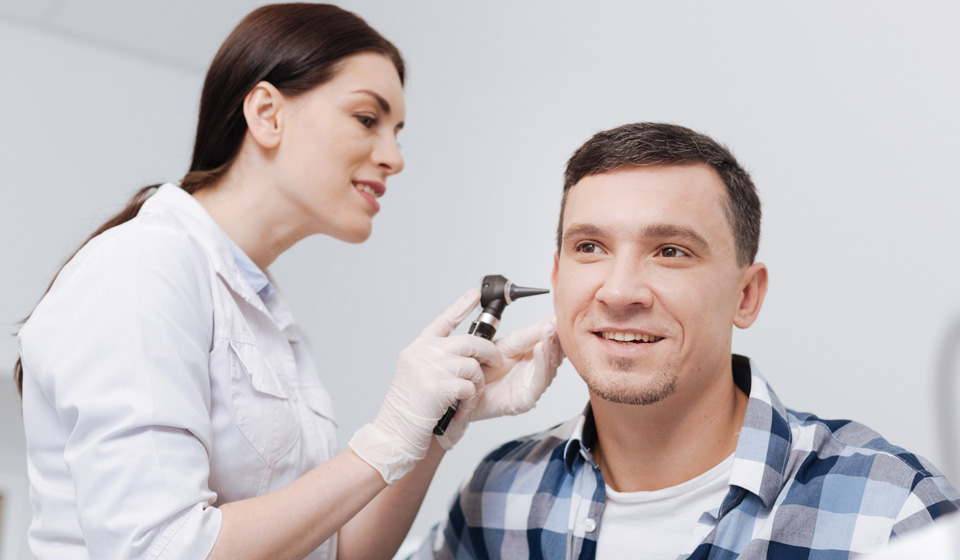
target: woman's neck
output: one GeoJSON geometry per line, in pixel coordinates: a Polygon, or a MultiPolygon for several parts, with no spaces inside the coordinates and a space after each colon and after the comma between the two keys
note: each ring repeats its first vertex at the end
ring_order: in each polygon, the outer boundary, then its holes
{"type": "Polygon", "coordinates": [[[234,243],[242,249],[261,270],[265,270],[282,253],[309,234],[297,225],[303,221],[292,219],[291,210],[282,208],[283,201],[272,192],[269,179],[256,177],[245,173],[235,165],[216,183],[200,189],[192,195],[200,203],[234,243]]]}

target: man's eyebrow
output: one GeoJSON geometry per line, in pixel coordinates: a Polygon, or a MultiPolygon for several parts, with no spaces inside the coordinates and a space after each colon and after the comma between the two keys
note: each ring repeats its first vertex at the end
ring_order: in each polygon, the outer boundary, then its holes
{"type": "MultiPolygon", "coordinates": [[[[385,114],[390,114],[391,108],[389,102],[380,95],[374,91],[367,89],[355,90],[354,93],[359,93],[371,96],[379,105],[385,114]]],[[[403,128],[404,122],[399,122],[396,128],[399,130],[403,128]]]]}
{"type": "Polygon", "coordinates": [[[585,223],[579,224],[574,223],[570,225],[563,234],[563,241],[565,242],[574,237],[607,237],[607,231],[603,228],[594,224],[585,223]]]}
{"type": "MultiPolygon", "coordinates": [[[[644,227],[640,234],[643,238],[668,239],[682,239],[703,249],[709,249],[709,244],[706,239],[692,228],[672,224],[656,223],[644,227]]],[[[594,224],[584,223],[579,224],[575,223],[570,225],[564,233],[562,238],[565,242],[571,238],[578,237],[605,237],[609,235],[606,229],[594,224]]]]}
{"type": "Polygon", "coordinates": [[[671,224],[654,223],[649,225],[644,228],[642,233],[643,237],[652,238],[677,238],[685,240],[692,244],[697,245],[703,249],[710,249],[709,244],[705,238],[692,228],[671,224]]]}

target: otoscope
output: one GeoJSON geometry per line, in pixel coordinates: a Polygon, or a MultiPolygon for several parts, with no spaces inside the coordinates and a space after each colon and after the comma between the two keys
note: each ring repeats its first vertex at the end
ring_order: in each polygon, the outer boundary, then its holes
{"type": "MultiPolygon", "coordinates": [[[[532,288],[517,286],[501,275],[488,275],[483,278],[481,288],[481,302],[482,310],[479,316],[470,326],[468,333],[488,340],[492,340],[497,330],[504,308],[515,300],[524,297],[548,293],[549,289],[532,288]]],[[[438,422],[433,431],[437,435],[443,435],[458,408],[459,403],[455,402],[438,422]]]]}

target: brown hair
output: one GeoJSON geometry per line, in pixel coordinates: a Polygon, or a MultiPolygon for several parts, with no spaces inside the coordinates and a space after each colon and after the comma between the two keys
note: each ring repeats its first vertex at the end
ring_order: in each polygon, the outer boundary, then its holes
{"type": "Polygon", "coordinates": [[[557,231],[557,251],[561,249],[563,218],[568,192],[584,177],[610,172],[633,166],[676,165],[704,163],[716,170],[727,190],[728,198],[725,210],[734,235],[738,263],[741,267],[754,263],[759,246],[761,215],[761,204],[755,187],[748,173],[740,165],[729,150],[708,136],[678,125],[659,123],[634,123],[598,133],[581,146],[569,159],[565,173],[559,223],[557,231]]]}
{"type": "MultiPolygon", "coordinates": [[[[248,14],[229,35],[214,58],[206,75],[201,97],[195,142],[191,165],[179,186],[191,194],[216,182],[229,170],[240,148],[247,129],[242,107],[245,96],[258,82],[267,81],[287,96],[302,94],[332,79],[344,58],[363,52],[381,53],[392,61],[403,84],[405,76],[404,62],[397,48],[358,16],[333,5],[302,3],[266,5],[248,14]]],[[[159,185],[151,185],[137,191],[122,210],[98,228],[70,257],[67,262],[90,240],[108,230],[132,219],[159,185]]],[[[18,391],[22,394],[22,364],[18,357],[13,372],[18,391]]],[[[53,286],[52,280],[44,294],[53,286]]]]}

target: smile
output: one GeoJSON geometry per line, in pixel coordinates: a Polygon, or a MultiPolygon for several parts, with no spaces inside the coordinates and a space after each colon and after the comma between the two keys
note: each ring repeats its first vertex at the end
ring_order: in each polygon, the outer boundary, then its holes
{"type": "Polygon", "coordinates": [[[621,342],[638,343],[651,343],[659,341],[663,339],[663,337],[638,333],[610,332],[600,332],[596,334],[605,339],[621,342]]]}
{"type": "Polygon", "coordinates": [[[374,198],[378,198],[382,195],[379,193],[371,186],[367,184],[361,183],[354,183],[354,186],[359,190],[370,195],[370,196],[374,198]]]}

